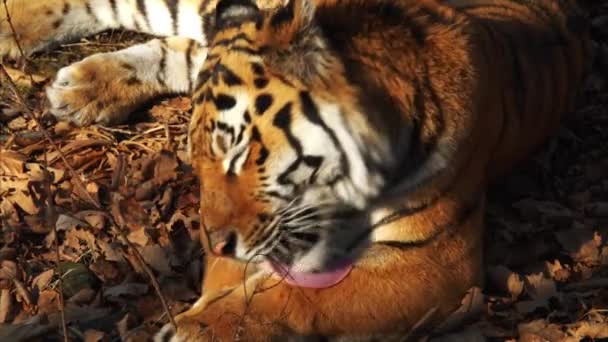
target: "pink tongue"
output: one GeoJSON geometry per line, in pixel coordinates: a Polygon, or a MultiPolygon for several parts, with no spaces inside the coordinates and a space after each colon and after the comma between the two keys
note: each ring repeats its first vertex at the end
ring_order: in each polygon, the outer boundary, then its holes
{"type": "Polygon", "coordinates": [[[345,262],[339,265],[330,271],[316,273],[308,272],[300,272],[291,270],[285,265],[266,262],[265,265],[273,271],[279,277],[284,279],[288,284],[300,287],[311,288],[326,288],[337,284],[345,278],[353,267],[353,264],[349,262],[345,262]]]}

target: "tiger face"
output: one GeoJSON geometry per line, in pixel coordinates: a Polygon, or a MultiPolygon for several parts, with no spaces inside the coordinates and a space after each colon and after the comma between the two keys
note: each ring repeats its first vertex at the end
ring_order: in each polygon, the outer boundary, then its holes
{"type": "Polygon", "coordinates": [[[370,226],[366,207],[382,188],[384,180],[379,172],[371,172],[365,162],[383,154],[383,142],[375,140],[373,132],[358,129],[364,125],[359,113],[351,100],[352,91],[340,77],[342,66],[326,46],[313,21],[314,8],[308,1],[291,1],[292,5],[273,12],[263,12],[249,3],[238,2],[218,8],[209,53],[199,78],[199,84],[193,98],[195,108],[190,130],[191,156],[201,181],[201,209],[210,252],[248,262],[260,263],[301,273],[324,273],[351,263],[368,244],[370,226]]]}

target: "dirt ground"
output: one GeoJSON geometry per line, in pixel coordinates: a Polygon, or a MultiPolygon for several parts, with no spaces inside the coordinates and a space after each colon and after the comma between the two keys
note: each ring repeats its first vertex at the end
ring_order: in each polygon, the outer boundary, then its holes
{"type": "MultiPolygon", "coordinates": [[[[55,121],[46,111],[42,85],[61,67],[94,52],[116,50],[147,39],[141,35],[110,31],[35,57],[25,65],[41,84],[31,87],[28,75],[11,73],[29,107],[62,152],[49,143],[3,80],[0,97],[0,316],[0,341],[62,341],[62,326],[59,312],[60,292],[64,298],[68,333],[72,341],[146,340],[169,320],[133,248],[137,249],[154,274],[173,314],[181,312],[198,297],[201,277],[201,247],[198,238],[198,187],[184,156],[190,101],[184,97],[163,98],[140,110],[129,124],[111,128],[98,126],[78,129],[55,121]],[[131,243],[121,238],[121,228],[131,243]]],[[[565,117],[560,131],[540,151],[490,189],[486,218],[486,288],[471,290],[459,312],[429,336],[422,332],[410,336],[437,341],[593,341],[608,338],[608,1],[583,0],[591,15],[596,62],[584,85],[577,110],[565,117]]]]}

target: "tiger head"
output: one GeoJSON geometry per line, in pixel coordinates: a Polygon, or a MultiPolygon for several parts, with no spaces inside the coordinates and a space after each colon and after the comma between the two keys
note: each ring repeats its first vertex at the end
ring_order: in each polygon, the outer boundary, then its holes
{"type": "Polygon", "coordinates": [[[366,207],[385,185],[381,171],[371,171],[368,165],[389,162],[387,143],[368,127],[365,117],[358,110],[355,91],[345,79],[343,64],[329,45],[315,22],[315,8],[310,0],[291,0],[286,6],[273,10],[261,10],[252,2],[241,0],[225,0],[218,3],[214,18],[210,18],[208,57],[199,76],[193,98],[194,112],[189,133],[191,159],[201,181],[201,213],[210,250],[214,253],[250,262],[264,261],[300,272],[323,272],[355,259],[369,241],[369,221],[366,207]]]}

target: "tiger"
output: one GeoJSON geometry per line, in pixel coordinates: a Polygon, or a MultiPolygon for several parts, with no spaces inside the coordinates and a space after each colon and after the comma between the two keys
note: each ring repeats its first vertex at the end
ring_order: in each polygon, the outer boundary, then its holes
{"type": "Polygon", "coordinates": [[[169,93],[191,93],[193,108],[188,131],[190,161],[200,181],[201,240],[206,252],[201,298],[159,331],[155,341],[272,341],[298,336],[316,336],[331,340],[399,340],[417,327],[438,325],[456,309],[469,288],[484,285],[483,249],[485,192],[488,186],[532,153],[558,129],[560,117],[574,108],[578,90],[591,64],[592,55],[586,17],[574,0],[137,0],[7,0],[14,33],[5,11],[0,13],[0,56],[13,58],[51,48],[59,43],[117,27],[152,34],[160,37],[119,51],[93,55],[60,70],[46,91],[52,115],[78,125],[122,123],[141,102],[169,93]]]}

